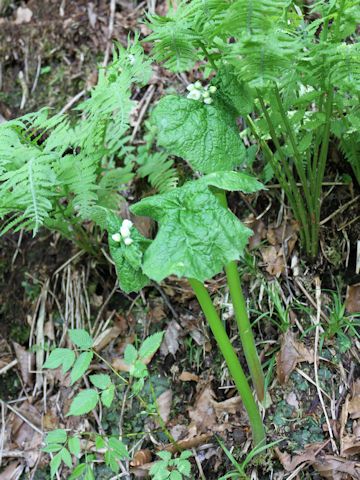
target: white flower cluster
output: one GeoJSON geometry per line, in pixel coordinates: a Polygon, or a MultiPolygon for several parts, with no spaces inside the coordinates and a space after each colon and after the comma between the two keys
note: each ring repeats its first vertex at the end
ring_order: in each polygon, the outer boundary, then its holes
{"type": "Polygon", "coordinates": [[[205,85],[207,86],[203,87],[200,81],[196,81],[193,85],[192,83],[187,86],[187,90],[189,91],[187,98],[195,100],[199,100],[202,99],[205,104],[211,104],[213,101],[212,97],[211,99],[211,94],[215,93],[217,89],[216,86],[211,86],[205,85]]]}
{"type": "Polygon", "coordinates": [[[125,245],[129,245],[134,242],[133,241],[130,237],[131,232],[130,231],[131,228],[133,224],[130,220],[126,219],[124,219],[122,224],[120,228],[120,233],[116,233],[112,235],[112,240],[116,242],[121,242],[122,238],[124,241],[125,245]]]}

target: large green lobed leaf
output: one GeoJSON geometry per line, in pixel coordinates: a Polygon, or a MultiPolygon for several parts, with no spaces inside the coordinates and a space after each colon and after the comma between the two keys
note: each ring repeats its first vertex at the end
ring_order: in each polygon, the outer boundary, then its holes
{"type": "Polygon", "coordinates": [[[162,98],[153,113],[151,119],[158,129],[158,144],[165,147],[170,153],[186,159],[194,169],[204,173],[233,170],[234,167],[241,165],[246,155],[246,150],[241,140],[237,126],[232,115],[219,105],[208,105],[199,101],[186,98],[176,95],[171,95],[162,98]]]}
{"type": "Polygon", "coordinates": [[[254,233],[242,224],[237,217],[221,205],[220,201],[211,190],[212,186],[232,190],[255,191],[261,189],[261,184],[251,177],[237,172],[215,172],[196,181],[189,182],[182,187],[164,194],[146,198],[134,205],[131,209],[134,213],[154,218],[159,224],[159,231],[155,239],[144,254],[143,267],[144,273],[158,282],[172,274],[182,277],[195,278],[202,282],[220,272],[230,261],[240,259],[249,237],[254,233]]]}

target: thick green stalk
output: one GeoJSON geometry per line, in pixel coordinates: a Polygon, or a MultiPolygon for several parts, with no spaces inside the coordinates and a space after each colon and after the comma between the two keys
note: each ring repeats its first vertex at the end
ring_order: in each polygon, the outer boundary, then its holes
{"type": "MultiPolygon", "coordinates": [[[[231,297],[242,345],[247,362],[256,391],[258,399],[261,403],[264,399],[264,378],[262,369],[257,352],[254,340],[252,333],[246,306],[244,299],[236,262],[237,261],[231,261],[225,269],[226,273],[231,297]]],[[[226,196],[226,192],[217,193],[217,195],[223,207],[227,209],[228,207],[226,196]]]]}
{"type": "Polygon", "coordinates": [[[266,441],[264,429],[261,417],[258,408],[251,391],[242,368],[230,341],[207,291],[203,284],[199,281],[195,279],[188,279],[190,284],[194,291],[202,309],[209,323],[210,327],[228,366],[249,417],[253,435],[254,446],[265,445],[266,441]]]}

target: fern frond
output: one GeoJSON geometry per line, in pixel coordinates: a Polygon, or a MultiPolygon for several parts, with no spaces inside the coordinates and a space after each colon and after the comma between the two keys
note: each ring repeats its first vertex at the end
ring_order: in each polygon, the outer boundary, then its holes
{"type": "Polygon", "coordinates": [[[192,29],[191,22],[182,18],[184,7],[181,3],[177,10],[173,16],[163,17],[156,15],[152,16],[148,15],[148,20],[147,25],[152,29],[153,33],[146,37],[146,41],[155,42],[151,53],[157,63],[164,62],[163,66],[173,72],[182,72],[188,69],[191,69],[197,59],[197,48],[199,44],[200,35],[192,29]]]}
{"type": "Polygon", "coordinates": [[[137,173],[141,178],[148,177],[149,184],[161,193],[164,193],[176,187],[178,182],[178,176],[175,168],[172,168],[174,163],[173,160],[169,159],[167,153],[159,152],[149,154],[145,154],[141,159],[142,165],[138,168],[137,173]]]}

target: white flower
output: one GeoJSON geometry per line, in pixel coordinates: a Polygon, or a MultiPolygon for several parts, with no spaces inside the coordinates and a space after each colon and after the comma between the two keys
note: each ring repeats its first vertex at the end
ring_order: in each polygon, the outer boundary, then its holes
{"type": "Polygon", "coordinates": [[[118,233],[116,233],[112,235],[112,240],[116,242],[120,242],[121,240],[121,235],[118,233]]]}
{"type": "Polygon", "coordinates": [[[129,245],[134,242],[133,241],[130,237],[125,237],[127,238],[124,238],[124,241],[125,245],[129,245]]]}
{"type": "Polygon", "coordinates": [[[213,102],[212,98],[208,97],[210,98],[204,98],[204,103],[207,104],[211,104],[213,102]]]}
{"type": "Polygon", "coordinates": [[[185,88],[189,91],[195,90],[194,89],[195,87],[193,83],[191,83],[185,88]]]}
{"type": "Polygon", "coordinates": [[[128,54],[128,57],[131,65],[133,65],[135,61],[135,58],[133,54],[128,54]]]}
{"type": "Polygon", "coordinates": [[[210,93],[215,93],[217,91],[217,87],[212,85],[209,89],[210,93]]]}
{"type": "Polygon", "coordinates": [[[201,89],[202,85],[200,81],[196,81],[194,85],[195,88],[197,89],[201,89]]]}
{"type": "Polygon", "coordinates": [[[199,90],[195,89],[191,91],[187,96],[187,98],[195,100],[199,100],[201,97],[201,92],[199,90]]]}
{"type": "Polygon", "coordinates": [[[122,225],[123,226],[129,229],[133,226],[133,222],[127,219],[124,219],[122,225]]]}
{"type": "Polygon", "coordinates": [[[130,237],[130,231],[128,227],[123,225],[120,228],[120,232],[122,237],[125,238],[130,237]]]}

